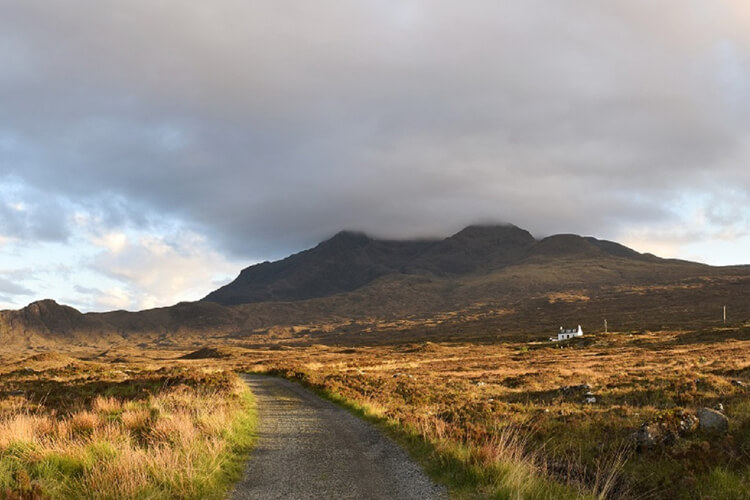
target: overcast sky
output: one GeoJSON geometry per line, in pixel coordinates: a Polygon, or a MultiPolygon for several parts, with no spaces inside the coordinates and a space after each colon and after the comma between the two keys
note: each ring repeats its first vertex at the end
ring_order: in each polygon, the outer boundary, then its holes
{"type": "Polygon", "coordinates": [[[639,250],[717,264],[750,263],[750,4],[745,0],[468,0],[463,2],[436,0],[217,0],[206,2],[167,0],[0,0],[0,308],[21,306],[47,296],[85,310],[136,309],[198,299],[252,263],[279,258],[312,245],[342,229],[356,229],[387,237],[445,236],[475,222],[511,222],[541,236],[565,231],[618,240],[639,250]]]}

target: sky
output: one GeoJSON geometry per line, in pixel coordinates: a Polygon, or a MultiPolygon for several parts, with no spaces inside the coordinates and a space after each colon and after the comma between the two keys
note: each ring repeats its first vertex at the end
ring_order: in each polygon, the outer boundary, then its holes
{"type": "Polygon", "coordinates": [[[218,0],[207,2],[169,0],[0,0],[0,308],[14,308],[48,297],[86,311],[136,310],[198,299],[235,277],[241,268],[302,250],[346,228],[391,238],[447,236],[472,223],[511,222],[539,236],[572,232],[615,240],[645,252],[723,265],[750,262],[750,6],[746,0],[470,0],[463,2],[444,0],[218,0]]]}

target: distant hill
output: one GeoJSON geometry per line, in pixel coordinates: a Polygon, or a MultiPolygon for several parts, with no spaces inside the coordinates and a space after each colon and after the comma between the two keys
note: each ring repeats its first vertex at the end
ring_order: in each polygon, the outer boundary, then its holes
{"type": "Polygon", "coordinates": [[[387,275],[419,274],[438,277],[456,277],[474,274],[485,274],[533,259],[570,258],[602,258],[613,257],[643,261],[659,262],[659,258],[643,255],[617,243],[572,235],[557,235],[538,241],[527,231],[512,225],[495,225],[491,226],[470,226],[452,236],[442,240],[389,241],[372,238],[362,233],[342,232],[312,248],[276,262],[266,262],[244,269],[234,281],[209,294],[202,300],[226,305],[234,305],[270,301],[294,301],[324,297],[339,293],[353,291],[387,275]]]}
{"type": "Polygon", "coordinates": [[[39,344],[50,338],[61,339],[73,343],[83,339],[90,340],[99,338],[111,332],[111,326],[91,316],[85,315],[72,307],[61,305],[50,299],[32,303],[18,311],[0,311],[0,341],[6,344],[28,343],[39,344]]]}

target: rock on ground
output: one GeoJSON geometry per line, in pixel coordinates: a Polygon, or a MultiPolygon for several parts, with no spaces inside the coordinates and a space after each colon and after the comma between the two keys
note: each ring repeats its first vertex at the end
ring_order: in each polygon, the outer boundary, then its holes
{"type": "Polygon", "coordinates": [[[697,411],[697,414],[701,430],[713,432],[728,432],[728,418],[720,412],[709,408],[702,408],[697,411]]]}

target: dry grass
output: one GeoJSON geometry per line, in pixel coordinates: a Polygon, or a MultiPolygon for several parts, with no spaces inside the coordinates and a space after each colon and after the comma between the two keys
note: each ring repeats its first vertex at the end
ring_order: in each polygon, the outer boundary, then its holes
{"type": "Polygon", "coordinates": [[[250,351],[233,362],[248,369],[277,372],[338,396],[430,444],[439,464],[471,470],[457,484],[457,491],[470,490],[501,496],[521,492],[521,497],[544,497],[545,488],[530,490],[528,486],[549,480],[570,487],[580,495],[602,498],[738,497],[750,497],[750,354],[750,334],[745,327],[697,330],[589,335],[572,343],[427,343],[351,348],[322,347],[298,348],[280,353],[266,350],[250,351]],[[730,422],[729,434],[717,437],[699,431],[659,445],[652,449],[635,449],[633,435],[645,421],[669,421],[676,412],[714,406],[722,402],[730,422]],[[586,383],[597,399],[594,403],[585,403],[585,389],[568,388],[586,383]]]}
{"type": "MultiPolygon", "coordinates": [[[[156,374],[142,373],[132,378],[131,383],[142,383],[147,390],[134,396],[102,395],[78,399],[77,407],[56,408],[42,402],[33,413],[9,409],[0,414],[0,497],[107,498],[200,498],[221,496],[227,480],[222,472],[236,443],[232,430],[243,410],[243,396],[247,388],[236,376],[228,373],[205,374],[199,371],[172,370],[156,374]]],[[[84,392],[75,380],[70,380],[69,390],[84,392]]],[[[111,385],[129,394],[128,384],[111,385]]],[[[29,394],[31,401],[28,407],[33,407],[33,394],[29,394]]]]}
{"type": "MultiPolygon", "coordinates": [[[[58,358],[53,370],[44,371],[33,363],[34,373],[25,373],[25,364],[15,365],[0,405],[0,428],[14,429],[23,440],[118,441],[124,433],[133,445],[127,461],[151,461],[164,469],[164,450],[221,435],[225,416],[207,393],[202,404],[184,412],[184,401],[200,383],[174,379],[164,388],[157,368],[165,364],[280,373],[337,396],[425,445],[424,457],[430,471],[454,485],[458,496],[516,498],[598,497],[603,498],[750,498],[750,327],[740,322],[731,327],[640,328],[608,334],[587,334],[583,339],[561,343],[527,341],[550,336],[542,331],[504,333],[506,312],[495,314],[480,308],[475,314],[460,310],[454,323],[449,314],[426,323],[417,318],[393,318],[386,332],[374,321],[366,327],[373,330],[345,344],[282,345],[252,344],[245,338],[226,339],[233,357],[208,360],[178,360],[181,355],[197,350],[199,344],[142,351],[127,345],[106,355],[113,359],[121,357],[152,364],[153,381],[147,383],[131,373],[132,365],[91,366],[58,358]],[[644,422],[672,422],[676,413],[720,404],[731,423],[727,435],[715,436],[700,432],[642,451],[633,446],[632,435],[644,422]],[[585,404],[584,391],[565,388],[588,383],[597,401],[585,404]],[[77,407],[70,407],[66,388],[74,377],[77,407]],[[76,374],[83,368],[98,371],[87,379],[76,374]],[[169,400],[155,397],[159,387],[171,393],[169,400]],[[462,340],[455,342],[437,341],[451,337],[462,340]],[[74,413],[85,413],[73,424],[74,413]],[[39,419],[31,425],[26,417],[39,419]]],[[[584,307],[611,319],[608,303],[590,292],[591,301],[557,299],[552,305],[544,295],[517,310],[533,319],[538,309],[557,322],[557,308],[573,318],[584,307]]],[[[151,485],[162,481],[162,488],[186,488],[182,472],[158,479],[148,467],[134,467],[130,485],[146,474],[151,485]]],[[[26,473],[0,472],[18,485],[38,483],[33,469],[26,473]]],[[[31,458],[37,451],[17,448],[4,437],[1,447],[31,458]]],[[[654,296],[650,323],[663,311],[659,296],[654,296]]],[[[620,316],[635,310],[629,324],[638,324],[639,308],[619,307],[620,316]]],[[[668,306],[683,311],[688,299],[668,306]]],[[[665,290],[664,302],[682,289],[665,290]]],[[[96,457],[103,468],[109,461],[96,457]]]]}

